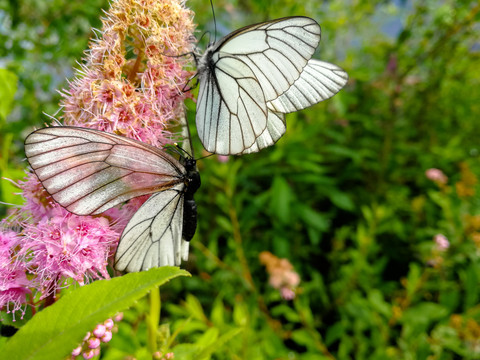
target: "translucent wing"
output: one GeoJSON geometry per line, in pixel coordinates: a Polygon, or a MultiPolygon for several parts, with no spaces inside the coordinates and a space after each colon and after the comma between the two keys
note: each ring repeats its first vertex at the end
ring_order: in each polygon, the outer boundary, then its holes
{"type": "Polygon", "coordinates": [[[284,93],[297,79],[318,45],[320,38],[320,27],[313,19],[302,17],[290,17],[253,25],[235,31],[208,49],[200,60],[198,68],[200,85],[197,107],[196,122],[199,136],[206,150],[220,154],[238,154],[251,147],[257,138],[264,133],[270,115],[267,110],[267,103],[284,93]]]}
{"type": "Polygon", "coordinates": [[[200,74],[200,86],[197,104],[196,122],[198,134],[204,146],[208,151],[221,154],[239,153],[247,147],[251,146],[255,140],[265,130],[267,118],[267,109],[265,99],[261,88],[252,71],[242,62],[234,58],[223,58],[216,63],[215,73],[207,71],[200,74]]]}
{"type": "Polygon", "coordinates": [[[277,142],[280,137],[285,133],[286,129],[285,118],[284,114],[276,112],[269,110],[268,115],[267,127],[265,131],[257,138],[252,146],[244,150],[241,154],[246,154],[253,153],[257,152],[264,148],[272,145],[277,142]]]}
{"type": "Polygon", "coordinates": [[[278,97],[267,104],[269,109],[277,112],[286,113],[297,111],[305,108],[332,97],[344,87],[348,80],[348,76],[346,72],[338,66],[318,60],[310,59],[298,78],[288,90],[278,97]]]}
{"type": "Polygon", "coordinates": [[[152,196],[143,204],[130,220],[123,232],[115,257],[115,269],[122,271],[134,272],[167,265],[180,265],[182,259],[187,261],[189,243],[182,238],[184,199],[184,189],[185,185],[182,183],[152,196]]]}
{"type": "Polygon", "coordinates": [[[69,211],[78,215],[96,215],[131,198],[167,189],[182,181],[185,171],[183,166],[174,158],[161,150],[147,144],[113,134],[85,128],[67,127],[51,127],[38,130],[29,135],[25,141],[25,151],[30,165],[49,194],[61,205],[69,211]]]}
{"type": "Polygon", "coordinates": [[[277,98],[267,103],[268,110],[267,128],[255,141],[253,145],[242,152],[244,154],[257,152],[266,147],[273,145],[286,131],[285,119],[283,114],[300,110],[327,99],[333,96],[344,87],[348,80],[348,76],[346,72],[338,66],[325,62],[313,59],[310,59],[300,75],[300,76],[289,89],[277,98]]]}
{"type": "Polygon", "coordinates": [[[294,83],[313,54],[319,43],[322,30],[316,21],[307,17],[288,17],[253,25],[237,30],[220,41],[215,55],[220,59],[232,56],[240,60],[251,69],[260,84],[267,102],[276,98],[282,94],[294,83]]]}

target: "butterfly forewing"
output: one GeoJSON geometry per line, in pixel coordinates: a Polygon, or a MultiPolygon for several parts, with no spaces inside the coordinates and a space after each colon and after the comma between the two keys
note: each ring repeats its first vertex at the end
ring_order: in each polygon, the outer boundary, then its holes
{"type": "Polygon", "coordinates": [[[205,147],[208,151],[221,154],[240,153],[244,149],[251,146],[255,140],[265,130],[267,109],[262,89],[250,69],[237,59],[230,57],[225,57],[217,61],[218,74],[216,78],[211,72],[205,72],[200,75],[200,86],[197,110],[197,131],[205,147]],[[225,85],[221,87],[216,86],[221,81],[225,85]]]}
{"type": "Polygon", "coordinates": [[[320,26],[312,19],[303,16],[279,19],[264,23],[253,25],[239,31],[233,36],[228,36],[221,46],[217,50],[219,54],[230,54],[243,61],[253,72],[261,85],[266,101],[274,99],[287,90],[290,86],[299,76],[303,68],[314,52],[320,40],[320,26]]]}
{"type": "Polygon", "coordinates": [[[70,127],[52,127],[38,130],[29,135],[25,141],[25,150],[29,163],[49,194],[61,205],[71,212],[80,215],[98,214],[133,197],[148,194],[171,187],[182,180],[182,166],[176,159],[156,148],[144,143],[112,134],[91,129],[70,127]]]}

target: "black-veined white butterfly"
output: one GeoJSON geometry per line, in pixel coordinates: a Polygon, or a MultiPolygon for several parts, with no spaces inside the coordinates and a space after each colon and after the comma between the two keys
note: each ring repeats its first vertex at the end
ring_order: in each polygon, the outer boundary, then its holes
{"type": "Polygon", "coordinates": [[[263,148],[274,144],[286,131],[284,114],[300,110],[329,98],[338,92],[347,83],[348,75],[338,66],[311,58],[320,40],[321,31],[317,21],[307,17],[287,17],[245,27],[235,31],[208,47],[198,63],[198,72],[200,85],[197,103],[196,123],[199,136],[206,150],[210,152],[224,155],[256,152],[263,148]]]}
{"type": "Polygon", "coordinates": [[[137,196],[153,194],[138,210],[129,221],[122,234],[115,257],[115,269],[122,271],[134,272],[167,265],[180,265],[181,261],[188,258],[189,241],[195,233],[197,212],[193,196],[200,185],[200,178],[196,168],[196,161],[186,157],[184,165],[172,156],[162,150],[142,142],[105,132],[86,128],[57,126],[39,129],[28,136],[25,141],[25,153],[34,172],[53,199],[67,210],[78,215],[97,215],[112,207],[137,196]]]}

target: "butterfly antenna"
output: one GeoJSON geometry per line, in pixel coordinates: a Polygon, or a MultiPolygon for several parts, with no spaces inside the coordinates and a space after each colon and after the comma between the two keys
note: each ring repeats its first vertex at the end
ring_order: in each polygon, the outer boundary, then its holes
{"type": "Polygon", "coordinates": [[[210,0],[210,1],[212,12],[214,23],[214,41],[213,43],[217,42],[216,41],[217,27],[215,15],[213,3],[213,0],[210,0]]]}
{"type": "Polygon", "coordinates": [[[204,159],[212,156],[216,154],[215,153],[211,153],[209,154],[204,156],[194,160],[196,160],[196,161],[204,159]]]}
{"type": "Polygon", "coordinates": [[[181,155],[186,155],[186,157],[191,158],[193,158],[193,156],[188,152],[184,149],[177,144],[179,143],[175,143],[173,144],[175,148],[176,150],[177,148],[177,152],[181,155]]]}

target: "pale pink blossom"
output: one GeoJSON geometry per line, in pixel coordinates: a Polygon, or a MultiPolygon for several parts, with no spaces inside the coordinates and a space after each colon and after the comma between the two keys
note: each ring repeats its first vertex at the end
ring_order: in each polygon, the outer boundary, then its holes
{"type": "Polygon", "coordinates": [[[434,236],[434,240],[436,245],[436,248],[440,251],[445,251],[450,247],[450,243],[448,239],[443,235],[442,234],[438,234],[434,236]]]}
{"type": "Polygon", "coordinates": [[[277,257],[269,252],[264,251],[259,255],[261,263],[265,265],[269,274],[270,274],[269,283],[272,287],[279,290],[282,297],[286,300],[291,300],[295,298],[295,290],[298,286],[300,282],[300,276],[294,271],[291,263],[286,259],[281,259],[277,257]]]}
{"type": "Polygon", "coordinates": [[[82,348],[83,347],[79,346],[78,347],[74,349],[71,353],[72,356],[75,357],[79,355],[80,355],[82,348]]]}
{"type": "Polygon", "coordinates": [[[93,331],[94,336],[98,338],[100,338],[104,336],[106,331],[106,326],[102,324],[98,324],[93,331]]]}
{"type": "Polygon", "coordinates": [[[431,168],[427,170],[426,170],[425,174],[428,179],[433,181],[439,184],[444,185],[448,182],[448,177],[440,170],[435,168],[431,168]]]}
{"type": "Polygon", "coordinates": [[[105,343],[109,342],[112,338],[113,335],[111,331],[107,330],[104,334],[100,339],[103,343],[105,343]]]}
{"type": "Polygon", "coordinates": [[[106,329],[106,330],[110,330],[112,329],[114,325],[114,321],[111,319],[107,319],[104,323],[104,325],[106,329]]]}

